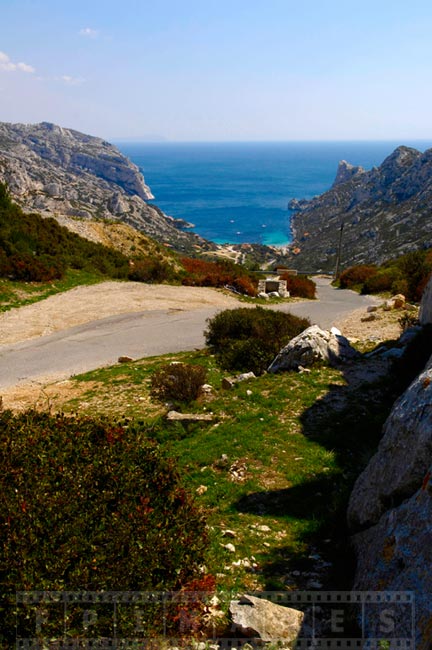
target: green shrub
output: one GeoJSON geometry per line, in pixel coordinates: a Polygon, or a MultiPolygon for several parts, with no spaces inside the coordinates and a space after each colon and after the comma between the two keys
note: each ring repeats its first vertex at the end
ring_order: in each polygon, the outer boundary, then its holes
{"type": "Polygon", "coordinates": [[[341,274],[339,280],[339,286],[343,289],[348,289],[363,285],[371,276],[375,275],[377,271],[377,267],[372,265],[357,265],[344,270],[341,274]]]}
{"type": "Polygon", "coordinates": [[[0,511],[0,637],[13,643],[15,636],[13,611],[16,591],[33,590],[149,590],[176,589],[197,576],[208,543],[203,516],[183,486],[173,461],[164,456],[156,444],[148,440],[146,431],[132,425],[126,426],[84,417],[69,417],[31,411],[15,416],[6,410],[0,417],[1,498],[0,511]]]}
{"type": "Polygon", "coordinates": [[[38,257],[27,254],[16,254],[9,257],[9,272],[7,275],[13,280],[35,282],[47,282],[56,279],[60,279],[64,276],[65,270],[65,266],[61,259],[52,256],[44,255],[38,257]]]}
{"type": "Polygon", "coordinates": [[[394,283],[402,279],[402,275],[399,269],[395,267],[390,267],[388,268],[382,268],[366,280],[361,291],[362,294],[370,294],[386,292],[391,292],[394,283]]]}
{"type": "Polygon", "coordinates": [[[255,307],[255,309],[243,308],[222,311],[213,318],[208,321],[208,327],[204,334],[206,339],[206,343],[217,358],[219,363],[228,370],[251,371],[260,374],[265,371],[282,347],[310,325],[310,320],[287,313],[255,307]]]}
{"type": "Polygon", "coordinates": [[[151,395],[160,401],[171,400],[178,402],[184,402],[188,403],[198,398],[201,386],[206,382],[207,372],[203,366],[180,363],[171,363],[164,366],[154,373],[151,379],[151,395]]]}
{"type": "Polygon", "coordinates": [[[279,277],[283,280],[286,280],[287,284],[287,289],[290,293],[290,297],[298,297],[310,299],[314,299],[316,296],[316,284],[310,279],[304,276],[296,276],[289,274],[284,274],[279,277]]]}
{"type": "Polygon", "coordinates": [[[176,274],[172,266],[165,261],[157,258],[149,258],[145,260],[138,260],[134,261],[129,272],[128,276],[128,280],[151,283],[161,283],[176,279],[176,274]]]}

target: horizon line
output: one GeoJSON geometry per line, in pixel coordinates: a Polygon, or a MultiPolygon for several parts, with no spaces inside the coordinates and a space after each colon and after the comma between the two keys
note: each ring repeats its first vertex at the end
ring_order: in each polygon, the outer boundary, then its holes
{"type": "Polygon", "coordinates": [[[108,137],[107,140],[113,142],[151,144],[163,145],[164,144],[170,145],[175,144],[295,144],[330,143],[391,143],[407,141],[412,142],[432,142],[432,137],[416,138],[412,138],[408,137],[404,138],[358,139],[304,139],[262,140],[177,140],[161,139],[159,140],[142,138],[138,137],[108,137]]]}

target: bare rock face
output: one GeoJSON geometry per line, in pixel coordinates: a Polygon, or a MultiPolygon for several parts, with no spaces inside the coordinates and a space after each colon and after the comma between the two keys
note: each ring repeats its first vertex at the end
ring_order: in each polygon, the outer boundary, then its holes
{"type": "Polygon", "coordinates": [[[187,251],[197,246],[206,248],[213,247],[197,235],[177,229],[174,221],[155,206],[148,205],[145,201],[154,198],[138,167],[125,157],[117,148],[100,138],[89,136],[74,130],[44,122],[32,125],[0,123],[0,181],[6,182],[13,197],[25,211],[36,211],[45,216],[59,217],[64,216],[88,219],[115,219],[130,225],[159,241],[166,243],[181,251],[187,251]]]}
{"type": "Polygon", "coordinates": [[[304,616],[303,612],[290,608],[281,606],[266,600],[249,595],[245,595],[240,600],[230,602],[230,613],[232,620],[232,631],[248,637],[267,642],[279,640],[289,643],[295,641],[300,633],[304,616]]]}
{"type": "Polygon", "coordinates": [[[324,361],[331,364],[335,364],[358,357],[359,353],[350,345],[347,339],[340,334],[324,330],[316,325],[312,325],[290,341],[280,352],[269,367],[268,372],[276,373],[281,371],[296,370],[301,366],[306,367],[312,365],[318,361],[324,361]]]}
{"type": "Polygon", "coordinates": [[[419,313],[419,321],[421,325],[426,325],[432,323],[432,276],[429,280],[422,297],[419,313]]]}
{"type": "Polygon", "coordinates": [[[288,207],[294,211],[291,222],[294,241],[292,245],[293,255],[290,263],[298,270],[310,271],[319,269],[333,271],[335,267],[341,223],[344,223],[341,251],[341,268],[364,263],[380,263],[388,258],[427,246],[432,246],[432,238],[430,228],[430,207],[432,200],[432,148],[423,153],[412,148],[400,146],[377,167],[367,171],[343,161],[339,165],[335,181],[330,190],[310,200],[292,200],[288,207]]]}
{"type": "Polygon", "coordinates": [[[354,176],[358,174],[362,174],[366,171],[360,166],[354,166],[346,161],[342,159],[339,163],[335,180],[332,187],[334,188],[335,186],[346,182],[350,180],[354,176]]]}
{"type": "Polygon", "coordinates": [[[383,436],[377,452],[357,480],[350,498],[348,510],[348,523],[353,530],[363,529],[377,523],[387,509],[400,503],[414,493],[421,483],[432,461],[432,357],[425,369],[400,398],[396,402],[385,424],[383,436]]]}
{"type": "Polygon", "coordinates": [[[379,520],[377,524],[352,538],[358,560],[354,589],[364,591],[413,592],[413,603],[398,606],[388,605],[387,630],[383,629],[383,621],[377,608],[372,607],[366,608],[365,625],[366,638],[403,638],[411,640],[411,646],[421,650],[426,650],[430,647],[432,624],[432,546],[430,542],[432,534],[432,466],[416,492],[398,507],[387,511],[379,520]],[[413,631],[412,612],[415,612],[415,627],[413,631]]]}

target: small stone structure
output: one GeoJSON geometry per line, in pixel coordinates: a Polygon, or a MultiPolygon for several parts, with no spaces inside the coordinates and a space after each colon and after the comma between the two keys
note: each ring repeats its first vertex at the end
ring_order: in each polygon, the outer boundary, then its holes
{"type": "Polygon", "coordinates": [[[259,281],[258,286],[258,294],[263,293],[269,294],[272,293],[278,293],[280,297],[284,298],[289,297],[289,293],[287,290],[287,281],[271,278],[267,278],[259,281]]]}

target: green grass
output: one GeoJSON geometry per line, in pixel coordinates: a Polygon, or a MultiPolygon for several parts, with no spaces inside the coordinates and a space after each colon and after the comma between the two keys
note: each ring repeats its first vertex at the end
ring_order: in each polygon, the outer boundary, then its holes
{"type": "Polygon", "coordinates": [[[64,278],[44,283],[34,282],[19,282],[0,278],[0,312],[4,312],[14,308],[19,307],[37,302],[55,294],[63,292],[78,286],[94,284],[108,280],[99,274],[82,270],[69,269],[65,274],[64,278]]]}
{"type": "MultiPolygon", "coordinates": [[[[366,463],[377,443],[383,423],[395,396],[388,381],[361,389],[350,389],[340,371],[324,367],[314,368],[311,373],[299,374],[264,375],[252,381],[241,383],[232,392],[221,389],[222,373],[212,356],[201,351],[147,359],[106,368],[75,377],[73,383],[80,395],[62,404],[65,412],[106,413],[126,423],[135,420],[151,424],[151,435],[176,458],[190,488],[208,511],[208,523],[212,532],[212,541],[207,566],[218,578],[219,587],[225,591],[253,589],[306,588],[303,573],[314,567],[310,556],[314,551],[335,564],[332,586],[340,583],[339,562],[343,558],[340,571],[345,573],[348,561],[344,508],[354,479],[366,463]],[[151,401],[149,394],[151,374],[160,366],[172,360],[204,365],[208,371],[208,383],[213,386],[213,394],[183,407],[184,412],[212,413],[215,421],[208,423],[170,424],[163,418],[170,406],[151,401]],[[234,530],[234,540],[222,536],[225,529],[234,530]],[[231,553],[223,547],[229,542],[234,544],[236,553],[231,553]],[[235,469],[241,469],[238,478],[234,473],[235,469]]],[[[349,585],[345,576],[341,586],[349,585]]]]}

